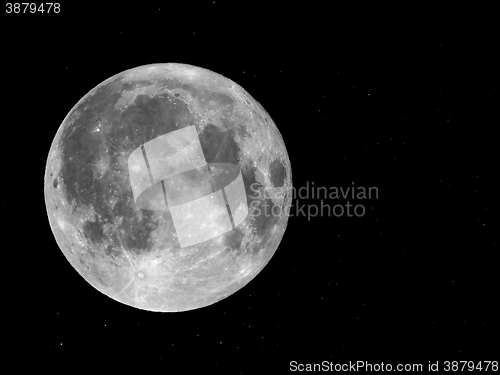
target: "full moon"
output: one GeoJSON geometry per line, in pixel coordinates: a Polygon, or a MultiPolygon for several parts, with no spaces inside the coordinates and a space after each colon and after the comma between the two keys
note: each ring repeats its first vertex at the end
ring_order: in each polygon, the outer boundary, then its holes
{"type": "Polygon", "coordinates": [[[282,136],[264,108],[241,87],[229,79],[208,70],[190,65],[169,63],[137,67],[115,75],[91,90],[71,109],[55,134],[46,163],[44,191],[49,222],[57,244],[68,261],[89,284],[110,298],[127,305],[151,311],[171,312],[191,310],[207,306],[224,299],[243,287],[261,271],[276,251],[287,225],[292,185],[291,166],[282,136]]]}

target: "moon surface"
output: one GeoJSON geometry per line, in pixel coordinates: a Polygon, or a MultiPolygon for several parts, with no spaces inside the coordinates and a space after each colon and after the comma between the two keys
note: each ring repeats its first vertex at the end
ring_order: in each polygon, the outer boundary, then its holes
{"type": "Polygon", "coordinates": [[[45,199],[49,221],[56,241],[65,257],[84,279],[96,289],[119,302],[150,311],[186,311],[210,305],[236,292],[258,274],[276,251],[287,225],[292,183],[290,162],[281,134],[263,107],[236,83],[214,72],[194,66],[170,63],[143,66],[119,73],[95,87],[72,108],[55,134],[47,160],[45,175],[45,199]]]}

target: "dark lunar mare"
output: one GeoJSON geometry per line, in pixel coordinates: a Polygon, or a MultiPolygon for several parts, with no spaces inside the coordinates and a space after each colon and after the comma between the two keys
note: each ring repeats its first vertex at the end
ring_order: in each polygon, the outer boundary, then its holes
{"type": "Polygon", "coordinates": [[[270,178],[271,184],[275,187],[282,187],[286,178],[286,170],[283,164],[280,160],[276,159],[271,162],[269,167],[270,173],[270,178]]]}
{"type": "MultiPolygon", "coordinates": [[[[114,107],[122,93],[112,91],[113,83],[108,83],[79,105],[75,112],[79,114],[63,131],[60,146],[62,157],[62,165],[59,178],[64,182],[66,200],[76,207],[92,207],[96,214],[95,218],[85,222],[82,227],[83,232],[92,244],[97,245],[110,242],[116,246],[106,246],[105,251],[109,254],[115,253],[122,243],[127,250],[137,253],[149,250],[153,245],[149,235],[158,227],[158,222],[153,220],[154,211],[141,210],[141,215],[137,215],[131,189],[122,183],[129,180],[128,171],[123,168],[123,154],[127,157],[135,149],[151,139],[178,129],[177,119],[188,112],[187,104],[165,93],[152,98],[145,95],[139,95],[133,104],[120,113],[114,107]],[[109,157],[109,168],[103,176],[97,173],[95,166],[104,154],[109,157]],[[96,128],[100,123],[102,129],[96,133],[96,128]],[[113,207],[109,201],[116,201],[113,207]],[[105,230],[106,223],[109,229],[105,230]]],[[[178,123],[182,127],[187,125],[178,123]]]]}

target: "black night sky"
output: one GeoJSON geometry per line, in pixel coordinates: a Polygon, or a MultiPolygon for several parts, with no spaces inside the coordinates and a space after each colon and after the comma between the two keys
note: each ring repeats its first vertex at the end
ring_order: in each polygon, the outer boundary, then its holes
{"type": "Polygon", "coordinates": [[[297,10],[279,16],[210,2],[202,6],[175,11],[135,4],[135,8],[100,13],[63,7],[61,15],[4,14],[2,29],[3,70],[9,92],[4,92],[4,134],[9,146],[22,136],[26,154],[15,144],[16,162],[3,165],[9,176],[2,185],[16,184],[3,194],[2,206],[10,218],[4,230],[15,238],[8,246],[17,248],[4,260],[14,274],[4,281],[7,308],[15,315],[3,324],[17,328],[8,350],[27,362],[36,357],[41,367],[57,372],[80,366],[111,369],[154,368],[161,373],[197,373],[201,370],[232,374],[289,373],[292,362],[345,364],[354,361],[423,364],[448,361],[498,361],[500,328],[498,254],[499,244],[499,163],[498,38],[494,37],[489,6],[478,5],[467,25],[443,25],[441,14],[410,26],[401,19],[391,28],[381,20],[373,27],[356,18],[347,23],[341,10],[297,10]],[[58,247],[47,219],[42,183],[47,155],[56,131],[71,108],[96,85],[121,71],[148,64],[170,62],[185,63],[212,70],[238,83],[264,107],[281,132],[291,160],[294,188],[309,186],[378,188],[378,198],[324,200],[326,205],[362,205],[363,215],[308,215],[308,208],[322,204],[318,198],[296,198],[285,234],[272,260],[251,282],[231,296],[209,307],[181,313],[153,313],[122,305],[94,289],[70,265],[58,247]]]}

